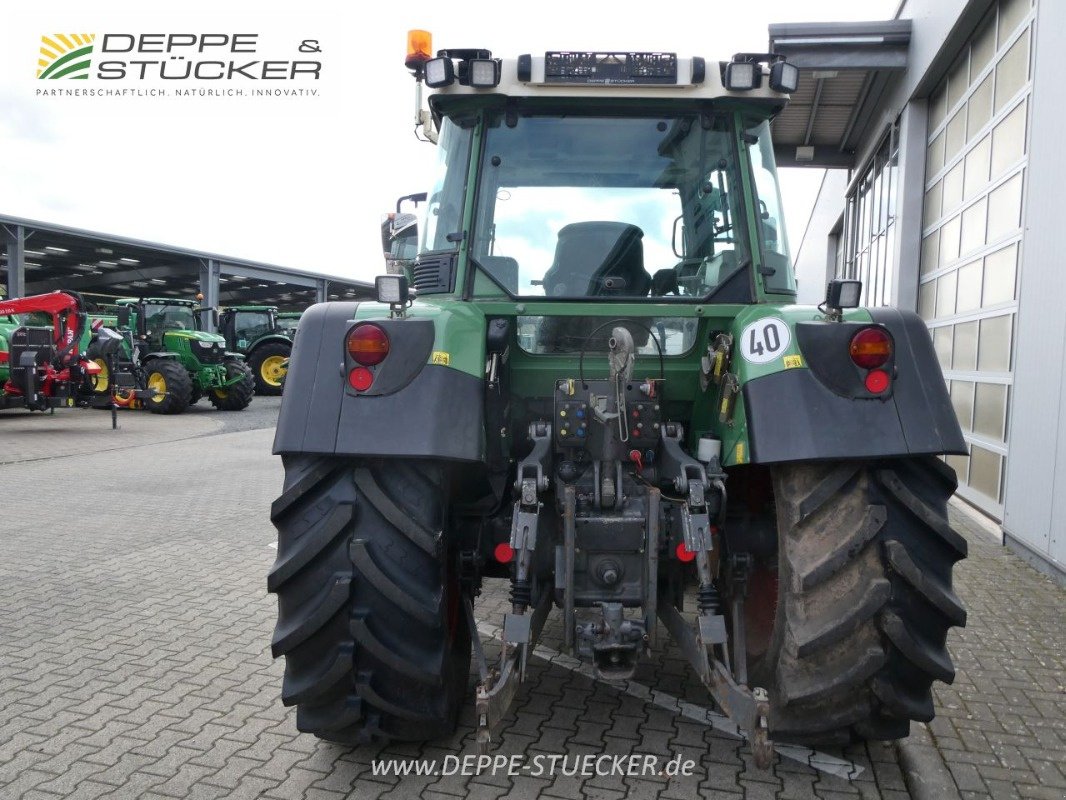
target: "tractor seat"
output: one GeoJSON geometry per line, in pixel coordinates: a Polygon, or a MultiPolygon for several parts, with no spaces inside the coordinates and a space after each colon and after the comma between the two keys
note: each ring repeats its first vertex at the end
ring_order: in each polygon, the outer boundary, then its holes
{"type": "Polygon", "coordinates": [[[560,230],[553,263],[544,276],[545,294],[550,297],[618,296],[629,297],[645,297],[651,287],[651,277],[644,267],[642,242],[643,232],[639,227],[627,223],[608,221],[571,223],[560,230]]]}
{"type": "MultiPolygon", "coordinates": [[[[652,286],[652,278],[644,268],[642,239],[644,234],[638,226],[626,223],[609,221],[571,223],[560,230],[553,264],[543,277],[546,297],[646,297],[652,286]]],[[[586,348],[591,352],[604,351],[610,334],[610,327],[596,333],[595,339],[589,338],[604,320],[597,317],[573,317],[554,316],[545,318],[538,330],[538,343],[544,352],[573,352],[586,348]]],[[[630,328],[638,348],[647,343],[649,335],[641,327],[630,328]]]]}

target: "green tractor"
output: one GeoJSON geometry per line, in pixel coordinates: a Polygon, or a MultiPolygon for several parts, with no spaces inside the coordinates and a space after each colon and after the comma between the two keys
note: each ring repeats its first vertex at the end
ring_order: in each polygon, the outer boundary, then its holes
{"type": "Polygon", "coordinates": [[[262,395],[280,395],[292,345],[293,333],[280,321],[277,308],[273,306],[242,305],[229,307],[222,311],[219,321],[219,331],[225,337],[227,348],[243,355],[254,376],[256,392],[262,395]]]}
{"type": "Polygon", "coordinates": [[[248,406],[254,394],[254,379],[241,354],[228,351],[224,337],[203,330],[201,314],[212,309],[201,309],[194,302],[170,298],[124,299],[116,301],[118,327],[129,331],[133,342],[132,360],[143,374],[143,384],[156,393],[145,403],[150,411],[165,414],[178,414],[205,395],[216,409],[229,411],[242,410],[248,406]]]}
{"type": "Polygon", "coordinates": [[[10,375],[9,364],[9,354],[11,334],[22,324],[16,317],[8,315],[0,316],[0,387],[8,380],[10,375]]]}
{"type": "Polygon", "coordinates": [[[294,339],[298,325],[302,312],[278,312],[277,317],[277,327],[279,332],[291,340],[294,339]]]}
{"type": "Polygon", "coordinates": [[[377,278],[378,301],[314,304],[302,317],[273,446],[285,467],[284,490],[271,509],[280,542],[267,587],[279,596],[273,655],[287,659],[281,699],[296,708],[298,728],[337,742],[432,739],[453,731],[475,652],[477,743],[487,749],[517,690],[550,608],[560,609],[563,647],[605,679],[626,680],[668,632],[719,709],[737,723],[762,767],[771,762],[774,742],[834,744],[905,737],[912,721],[933,718],[932,682],[955,676],[945,637],[967,614],[952,590],[952,566],[966,554],[966,542],[948,523],[946,505],[957,479],[939,456],[967,452],[927,330],[916,313],[893,308],[861,308],[859,281],[833,280],[821,307],[798,306],[769,127],[797,84],[797,69],[776,56],[742,54],[722,63],[664,53],[553,52],[495,60],[487,50],[441,50],[431,59],[428,44],[407,63],[433,89],[425,119],[439,154],[418,255],[408,274],[377,278]],[[472,605],[486,576],[510,581],[510,610],[499,622],[500,663],[486,664],[472,605]]]}

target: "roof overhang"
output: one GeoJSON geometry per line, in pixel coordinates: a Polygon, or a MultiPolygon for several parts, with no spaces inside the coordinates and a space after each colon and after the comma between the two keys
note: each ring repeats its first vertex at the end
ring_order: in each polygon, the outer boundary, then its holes
{"type": "Polygon", "coordinates": [[[193,298],[201,289],[201,267],[211,261],[218,265],[220,304],[258,303],[300,310],[316,301],[320,286],[325,285],[328,299],[362,299],[374,296],[373,285],[366,282],[174,246],[21,218],[0,215],[0,289],[8,257],[4,241],[19,227],[25,234],[24,260],[25,294],[30,295],[56,290],[78,291],[92,299],[104,301],[114,297],[131,295],[182,298],[193,298]]]}
{"type": "Polygon", "coordinates": [[[785,23],[769,25],[770,51],[782,54],[800,69],[800,83],[788,106],[773,121],[775,152],[779,166],[806,166],[824,168],[850,168],[855,166],[856,149],[886,92],[906,69],[911,32],[911,19],[896,19],[874,22],[785,23]]]}

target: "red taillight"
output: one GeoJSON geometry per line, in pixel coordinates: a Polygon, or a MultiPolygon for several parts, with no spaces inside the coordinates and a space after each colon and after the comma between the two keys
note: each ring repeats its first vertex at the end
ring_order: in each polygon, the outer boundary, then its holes
{"type": "Polygon", "coordinates": [[[348,377],[350,386],[357,391],[365,391],[370,388],[373,382],[373,373],[365,367],[356,367],[351,370],[348,377]]]}
{"type": "Polygon", "coordinates": [[[880,394],[888,389],[890,382],[890,377],[886,371],[878,369],[870,371],[866,376],[865,382],[866,390],[873,394],[880,394]]]}
{"type": "Polygon", "coordinates": [[[499,563],[510,563],[514,556],[514,549],[506,542],[502,542],[495,547],[494,556],[499,563]]]}
{"type": "Polygon", "coordinates": [[[678,543],[675,552],[678,559],[683,562],[690,562],[695,559],[696,553],[688,549],[683,541],[678,543]]]}
{"type": "Polygon", "coordinates": [[[350,355],[356,362],[364,366],[373,366],[381,363],[389,353],[389,340],[384,330],[378,326],[371,323],[363,323],[352,329],[348,336],[347,343],[347,348],[350,355]]]}
{"type": "Polygon", "coordinates": [[[892,341],[884,329],[871,327],[860,330],[851,340],[849,351],[852,361],[858,366],[865,369],[874,369],[883,365],[889,360],[892,354],[892,341]]]}

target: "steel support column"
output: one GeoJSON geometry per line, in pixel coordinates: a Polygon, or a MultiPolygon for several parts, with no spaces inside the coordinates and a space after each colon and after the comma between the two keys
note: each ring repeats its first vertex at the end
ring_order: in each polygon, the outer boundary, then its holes
{"type": "Polygon", "coordinates": [[[910,101],[901,113],[899,128],[899,159],[895,230],[896,244],[894,250],[896,263],[892,265],[895,280],[891,290],[891,305],[910,310],[917,310],[926,177],[925,170],[927,130],[927,102],[921,99],[910,101]]]}
{"type": "MultiPolygon", "coordinates": [[[[218,261],[214,259],[203,259],[200,263],[200,291],[203,295],[202,306],[212,308],[217,308],[219,304],[220,276],[220,266],[218,261]]],[[[214,331],[214,324],[210,314],[204,314],[204,325],[209,330],[214,331]]]]}
{"type": "Polygon", "coordinates": [[[316,302],[320,303],[328,301],[328,280],[324,278],[317,279],[316,296],[316,302]]]}
{"type": "Polygon", "coordinates": [[[6,268],[6,297],[13,298],[25,296],[25,250],[26,232],[24,227],[20,225],[4,226],[4,238],[7,261],[6,268]]]}

